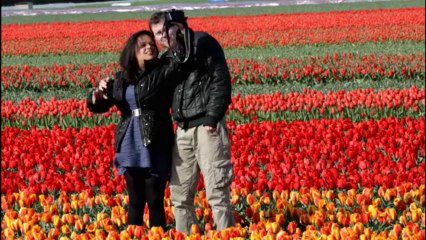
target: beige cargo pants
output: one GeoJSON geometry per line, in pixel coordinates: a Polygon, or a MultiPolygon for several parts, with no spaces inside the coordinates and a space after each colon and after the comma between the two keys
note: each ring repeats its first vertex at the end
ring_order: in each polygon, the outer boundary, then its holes
{"type": "Polygon", "coordinates": [[[185,130],[178,127],[176,134],[176,141],[173,153],[173,159],[172,172],[170,184],[171,195],[171,199],[174,206],[174,214],[176,222],[176,230],[182,232],[190,233],[190,228],[193,223],[198,223],[195,213],[194,200],[201,170],[203,175],[206,188],[206,194],[208,202],[212,209],[214,220],[218,230],[233,226],[235,222],[232,212],[232,208],[230,202],[230,186],[232,179],[232,165],[230,159],[230,143],[225,118],[217,124],[216,132],[212,133],[207,132],[203,125],[185,130]]]}

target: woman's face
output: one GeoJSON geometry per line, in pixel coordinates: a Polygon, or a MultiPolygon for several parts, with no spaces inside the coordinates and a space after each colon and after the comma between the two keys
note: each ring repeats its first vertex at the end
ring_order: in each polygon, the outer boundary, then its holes
{"type": "Polygon", "coordinates": [[[136,52],[136,57],[140,67],[144,66],[144,62],[147,61],[151,60],[157,57],[158,55],[158,51],[156,47],[154,39],[147,35],[140,35],[137,40],[135,52],[136,52]]]}

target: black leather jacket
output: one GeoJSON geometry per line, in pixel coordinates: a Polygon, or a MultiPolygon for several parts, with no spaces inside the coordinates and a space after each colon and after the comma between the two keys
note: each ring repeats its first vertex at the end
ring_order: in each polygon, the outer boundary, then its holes
{"type": "MultiPolygon", "coordinates": [[[[207,33],[198,31],[195,32],[191,31],[193,42],[192,56],[184,68],[185,73],[174,91],[172,107],[173,112],[172,116],[177,122],[180,127],[185,129],[201,125],[206,125],[216,127],[216,125],[224,116],[231,101],[231,90],[230,73],[225,58],[223,50],[217,40],[207,33]]],[[[170,51],[162,55],[170,58],[170,51]]]]}
{"type": "MultiPolygon", "coordinates": [[[[165,147],[173,143],[173,128],[170,111],[173,90],[176,85],[171,77],[177,75],[177,66],[173,63],[166,60],[168,59],[157,60],[148,64],[145,71],[141,71],[136,75],[137,80],[133,82],[135,85],[135,96],[138,106],[141,110],[140,123],[141,129],[142,143],[146,146],[154,144],[164,144],[165,147]]],[[[108,86],[107,93],[108,99],[97,99],[94,105],[92,101],[92,91],[87,98],[87,106],[89,110],[95,113],[100,113],[107,112],[115,104],[121,113],[121,120],[118,124],[115,131],[115,148],[116,152],[120,152],[120,146],[129,123],[132,112],[125,98],[125,90],[130,81],[126,77],[123,71],[116,72],[115,79],[108,86]]]]}

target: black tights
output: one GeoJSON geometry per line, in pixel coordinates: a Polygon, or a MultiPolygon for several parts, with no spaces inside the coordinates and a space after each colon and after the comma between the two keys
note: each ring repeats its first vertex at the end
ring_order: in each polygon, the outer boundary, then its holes
{"type": "Polygon", "coordinates": [[[149,217],[150,227],[157,226],[161,226],[165,231],[166,227],[166,222],[164,206],[164,193],[166,185],[166,181],[159,177],[151,175],[145,168],[128,168],[124,174],[127,186],[129,197],[128,222],[127,224],[138,225],[143,225],[143,216],[145,204],[148,203],[149,212],[150,212],[149,217]]]}

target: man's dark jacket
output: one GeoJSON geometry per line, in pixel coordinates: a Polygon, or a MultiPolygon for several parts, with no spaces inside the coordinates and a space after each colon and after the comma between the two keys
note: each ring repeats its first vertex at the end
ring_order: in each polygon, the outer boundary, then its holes
{"type": "MultiPolygon", "coordinates": [[[[231,101],[231,88],[230,75],[222,47],[212,36],[204,32],[190,30],[192,35],[193,42],[192,55],[189,59],[188,63],[184,65],[184,76],[179,82],[173,94],[172,115],[180,127],[185,129],[201,125],[216,127],[217,123],[223,118],[231,101]]],[[[169,50],[162,57],[171,57],[171,51],[169,50]]]]}

